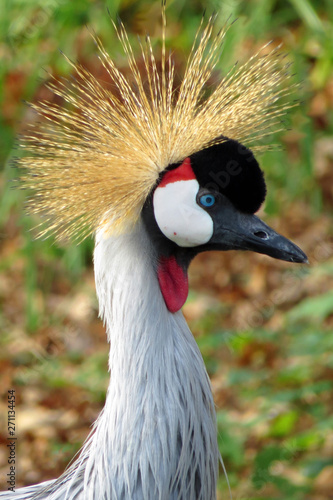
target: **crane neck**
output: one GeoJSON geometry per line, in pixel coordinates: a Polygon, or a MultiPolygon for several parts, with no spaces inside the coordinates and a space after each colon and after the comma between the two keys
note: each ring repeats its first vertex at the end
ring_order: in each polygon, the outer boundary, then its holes
{"type": "Polygon", "coordinates": [[[95,425],[95,429],[82,454],[87,459],[85,473],[94,498],[131,498],[139,500],[163,500],[195,498],[199,500],[214,500],[219,456],[217,443],[214,405],[209,381],[200,352],[181,312],[172,313],[168,310],[159,287],[157,275],[157,257],[144,226],[140,221],[133,230],[115,237],[107,237],[102,233],[97,234],[94,258],[96,286],[100,307],[100,314],[105,323],[110,346],[109,365],[111,375],[105,407],[95,425]],[[111,491],[101,490],[107,484],[111,491]],[[100,481],[101,473],[105,479],[102,485],[100,481]]]}
{"type": "MultiPolygon", "coordinates": [[[[138,344],[144,343],[147,337],[152,341],[152,331],[156,340],[163,336],[163,332],[169,324],[174,319],[165,306],[157,278],[157,256],[142,223],[138,223],[134,229],[118,236],[105,236],[105,232],[97,234],[94,256],[95,279],[99,305],[99,312],[106,325],[107,336],[111,346],[111,356],[113,348],[117,349],[117,342],[127,344],[126,357],[137,351],[138,344]]],[[[182,318],[181,313],[178,317],[178,322],[182,318]]]]}

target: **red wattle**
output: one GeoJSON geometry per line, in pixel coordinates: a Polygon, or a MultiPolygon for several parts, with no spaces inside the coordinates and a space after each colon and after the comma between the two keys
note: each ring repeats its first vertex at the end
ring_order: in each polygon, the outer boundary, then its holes
{"type": "Polygon", "coordinates": [[[188,293],[188,277],[186,272],[177,262],[175,256],[169,257],[161,257],[158,266],[157,274],[161,291],[167,307],[170,312],[174,313],[181,309],[187,299],[188,293]]]}

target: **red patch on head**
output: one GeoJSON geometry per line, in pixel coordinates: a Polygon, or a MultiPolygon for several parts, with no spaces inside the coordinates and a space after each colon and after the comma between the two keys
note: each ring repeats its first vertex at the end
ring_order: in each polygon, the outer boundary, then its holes
{"type": "Polygon", "coordinates": [[[172,170],[166,172],[162,178],[161,183],[160,181],[159,187],[164,187],[168,184],[180,181],[197,179],[191,166],[191,161],[189,157],[187,157],[180,166],[172,170]]]}
{"type": "Polygon", "coordinates": [[[168,257],[170,258],[161,257],[158,266],[157,274],[161,291],[167,307],[170,312],[174,313],[181,309],[187,299],[188,293],[188,277],[186,272],[177,262],[175,256],[168,257]]]}

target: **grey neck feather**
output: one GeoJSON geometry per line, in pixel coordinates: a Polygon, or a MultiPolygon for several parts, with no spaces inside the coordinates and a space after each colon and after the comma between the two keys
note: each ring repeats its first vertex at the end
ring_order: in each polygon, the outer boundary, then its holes
{"type": "Polygon", "coordinates": [[[110,344],[109,366],[111,375],[105,406],[78,458],[58,480],[47,485],[45,490],[35,497],[22,497],[54,500],[67,499],[104,500],[215,500],[219,455],[217,443],[214,405],[209,381],[200,352],[181,312],[172,314],[167,310],[159,288],[155,270],[155,255],[143,225],[139,222],[134,231],[120,236],[105,238],[102,233],[97,235],[94,259],[96,286],[100,307],[100,314],[105,323],[110,344]]]}

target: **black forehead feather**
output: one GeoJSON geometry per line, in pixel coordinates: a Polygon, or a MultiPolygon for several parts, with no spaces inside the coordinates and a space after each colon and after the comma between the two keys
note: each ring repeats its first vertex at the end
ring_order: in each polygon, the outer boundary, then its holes
{"type": "Polygon", "coordinates": [[[234,140],[227,139],[223,142],[212,146],[196,153],[191,156],[191,164],[194,172],[201,187],[220,192],[228,198],[234,205],[239,210],[246,213],[254,213],[259,209],[265,198],[266,192],[266,187],[263,173],[251,150],[234,140]]]}

